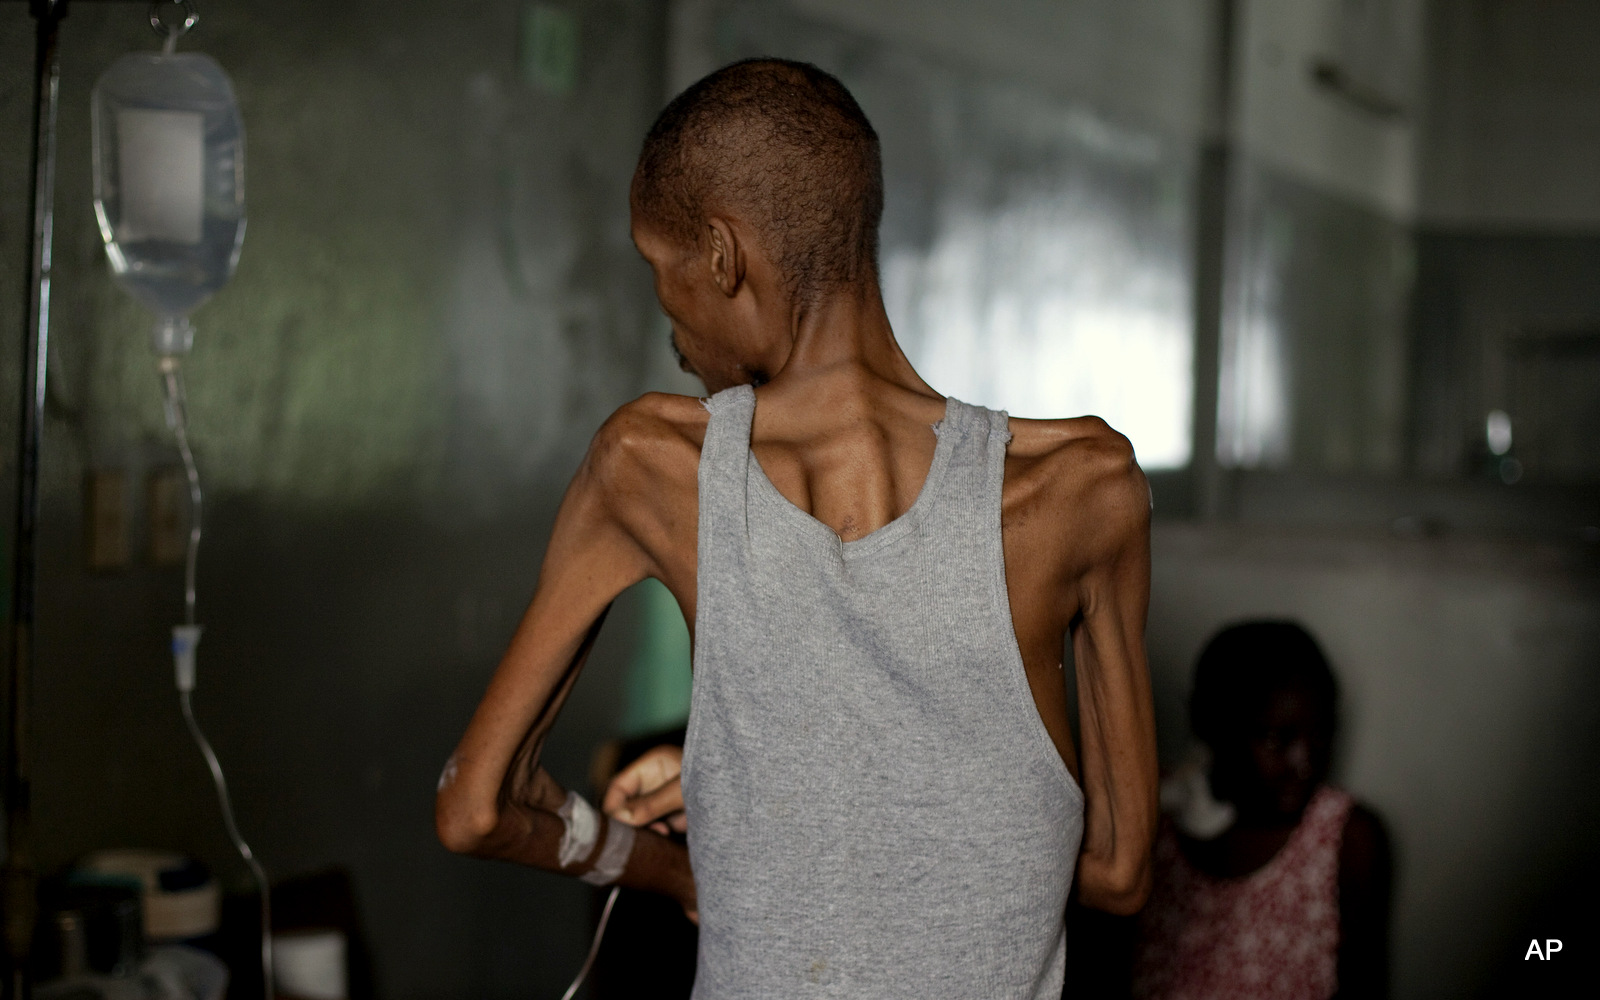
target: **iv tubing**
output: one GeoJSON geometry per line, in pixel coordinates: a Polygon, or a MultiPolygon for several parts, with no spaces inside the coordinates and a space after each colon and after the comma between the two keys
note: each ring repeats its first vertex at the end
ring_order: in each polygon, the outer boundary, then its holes
{"type": "MultiPolygon", "coordinates": [[[[185,625],[196,625],[196,576],[198,549],[202,538],[201,518],[203,498],[197,467],[188,438],[186,400],[180,358],[167,354],[159,360],[159,370],[162,378],[167,423],[173,432],[184,466],[189,486],[191,505],[190,529],[185,563],[185,625]]],[[[271,1000],[275,997],[272,956],[270,885],[264,869],[238,830],[224,773],[220,761],[200,727],[192,709],[191,689],[180,687],[179,700],[185,724],[206,762],[217,793],[226,830],[235,848],[251,871],[258,888],[261,904],[261,957],[265,999],[271,1000]]]]}
{"type": "Polygon", "coordinates": [[[620,891],[620,886],[614,886],[609,894],[605,904],[587,957],[577,976],[560,1000],[572,1000],[589,973],[596,957],[611,913],[620,891]]]}
{"type": "Polygon", "coordinates": [[[174,435],[183,463],[189,487],[191,505],[190,528],[186,551],[185,574],[185,625],[196,625],[196,584],[198,551],[202,536],[202,519],[203,497],[197,467],[188,438],[186,395],[180,361],[176,356],[168,355],[161,358],[159,368],[162,378],[167,422],[174,435]]]}

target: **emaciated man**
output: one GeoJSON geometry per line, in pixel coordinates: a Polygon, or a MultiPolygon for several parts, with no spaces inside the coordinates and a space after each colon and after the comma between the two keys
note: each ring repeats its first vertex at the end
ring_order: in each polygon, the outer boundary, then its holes
{"type": "Polygon", "coordinates": [[[876,254],[883,195],[878,136],[841,83],[811,65],[760,59],[728,66],[697,83],[667,106],[646,139],[631,191],[633,241],[650,266],[682,365],[705,382],[709,400],[652,393],[620,408],[599,431],[559,510],[532,603],[440,783],[436,827],[450,849],[670,894],[701,924],[695,997],[710,1000],[811,996],[927,1000],[1060,997],[1069,890],[1089,906],[1130,914],[1146,899],[1157,816],[1154,723],[1143,641],[1149,582],[1149,490],[1128,442],[1097,418],[1026,421],[943,397],[920,378],[897,345],[880,296],[876,254]],[[693,627],[694,692],[681,778],[688,845],[599,813],[539,768],[539,750],[614,597],[648,576],[667,585],[693,627]],[[1081,760],[1074,749],[1062,662],[1068,634],[1075,654],[1081,760]]]}

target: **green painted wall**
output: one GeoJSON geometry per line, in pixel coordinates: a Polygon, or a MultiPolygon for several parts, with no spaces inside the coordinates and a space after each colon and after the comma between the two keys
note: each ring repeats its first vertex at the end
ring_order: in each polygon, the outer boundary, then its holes
{"type": "Polygon", "coordinates": [[[656,580],[647,580],[638,587],[642,611],[634,655],[628,668],[620,729],[625,736],[639,736],[662,731],[686,724],[689,715],[691,687],[691,638],[680,608],[669,590],[656,580]]]}

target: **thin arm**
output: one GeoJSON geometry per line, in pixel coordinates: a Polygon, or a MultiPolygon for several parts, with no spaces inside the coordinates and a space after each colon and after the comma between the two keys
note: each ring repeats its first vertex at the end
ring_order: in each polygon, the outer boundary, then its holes
{"type": "MultiPolygon", "coordinates": [[[[543,745],[589,654],[612,599],[653,571],[648,555],[623,526],[611,501],[618,457],[607,450],[607,435],[602,431],[569,488],[558,513],[533,600],[446,770],[436,800],[435,823],[440,840],[453,851],[579,875],[591,869],[606,838],[603,824],[592,855],[564,867],[559,863],[559,847],[565,824],[557,814],[567,794],[539,764],[543,745]]],[[[640,830],[621,882],[692,900],[692,885],[683,848],[665,838],[640,830]]]]}
{"type": "Polygon", "coordinates": [[[1073,633],[1079,705],[1082,777],[1086,803],[1084,836],[1077,871],[1079,899],[1084,905],[1122,915],[1137,912],[1148,896],[1152,882],[1150,856],[1158,819],[1158,778],[1153,704],[1144,643],[1150,572],[1148,489],[1135,468],[1110,513],[1122,525],[1113,555],[1084,578],[1080,620],[1073,633]]]}

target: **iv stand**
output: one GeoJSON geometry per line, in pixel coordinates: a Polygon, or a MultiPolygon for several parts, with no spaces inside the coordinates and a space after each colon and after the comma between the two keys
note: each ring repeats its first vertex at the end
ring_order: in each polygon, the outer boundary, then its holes
{"type": "Polygon", "coordinates": [[[28,0],[36,31],[30,209],[33,225],[28,274],[28,305],[22,340],[20,403],[17,446],[16,512],[11,583],[11,638],[7,651],[8,730],[0,770],[0,789],[5,811],[5,861],[0,867],[0,905],[3,909],[4,977],[0,985],[6,1000],[28,1000],[33,993],[27,967],[37,920],[37,875],[32,848],[30,759],[31,697],[34,651],[39,463],[46,392],[53,247],[53,220],[60,74],[59,27],[68,12],[68,0],[28,0]]]}
{"type": "Polygon", "coordinates": [[[66,15],[66,0],[30,0],[31,12],[36,21],[35,94],[30,203],[33,226],[29,271],[29,302],[22,346],[20,413],[17,452],[17,491],[11,590],[11,640],[8,659],[9,731],[4,753],[3,792],[6,817],[6,858],[0,873],[4,909],[5,995],[12,1000],[27,1000],[32,991],[26,970],[37,920],[36,874],[32,849],[29,737],[36,585],[36,532],[39,497],[39,460],[47,373],[57,118],[60,72],[58,41],[60,20],[66,15]]]}

